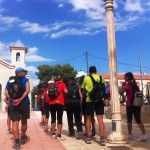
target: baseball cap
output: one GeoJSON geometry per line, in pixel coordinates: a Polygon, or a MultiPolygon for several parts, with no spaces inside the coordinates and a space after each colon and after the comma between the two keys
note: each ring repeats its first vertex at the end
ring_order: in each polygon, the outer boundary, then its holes
{"type": "Polygon", "coordinates": [[[16,67],[15,73],[17,73],[21,71],[27,72],[28,71],[21,67],[18,67],[17,69],[16,67]]]}
{"type": "Polygon", "coordinates": [[[48,83],[48,84],[53,83],[55,82],[53,80],[49,80],[48,83]]]}

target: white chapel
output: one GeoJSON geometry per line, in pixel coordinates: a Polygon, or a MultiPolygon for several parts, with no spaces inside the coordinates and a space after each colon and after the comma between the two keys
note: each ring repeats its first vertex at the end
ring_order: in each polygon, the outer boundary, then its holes
{"type": "MultiPolygon", "coordinates": [[[[9,46],[9,48],[11,52],[11,62],[9,63],[5,61],[0,58],[0,112],[5,110],[5,107],[6,105],[4,101],[4,98],[5,94],[4,96],[5,88],[6,84],[10,76],[14,76],[15,74],[15,69],[19,67],[22,67],[26,69],[25,58],[26,54],[28,51],[27,47],[19,40],[16,41],[16,42],[9,46]]],[[[25,76],[30,79],[30,76],[29,75],[25,76]]],[[[28,96],[31,97],[31,94],[28,96]]]]}

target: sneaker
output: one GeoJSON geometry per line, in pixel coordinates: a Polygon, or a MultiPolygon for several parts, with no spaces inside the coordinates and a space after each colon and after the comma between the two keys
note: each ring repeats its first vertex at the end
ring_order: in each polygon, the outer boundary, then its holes
{"type": "Polygon", "coordinates": [[[48,132],[48,127],[45,127],[44,132],[48,132]]]}
{"type": "Polygon", "coordinates": [[[13,133],[12,132],[11,129],[8,129],[6,133],[9,134],[13,133]]]}
{"type": "Polygon", "coordinates": [[[148,139],[146,135],[141,135],[139,139],[136,139],[140,142],[144,142],[148,139]]]}
{"type": "Polygon", "coordinates": [[[133,136],[132,135],[128,135],[128,138],[126,139],[131,140],[133,139],[133,136]]]}
{"type": "Polygon", "coordinates": [[[77,139],[82,139],[83,137],[83,133],[81,132],[79,132],[76,138],[77,139]]]}
{"type": "Polygon", "coordinates": [[[17,150],[21,149],[20,143],[14,143],[12,147],[13,149],[17,150]]]}
{"type": "Polygon", "coordinates": [[[87,138],[85,142],[88,144],[91,144],[91,138],[87,138]]]}
{"type": "Polygon", "coordinates": [[[105,146],[105,139],[103,138],[101,139],[100,140],[100,144],[101,146],[105,146]]]}
{"type": "Polygon", "coordinates": [[[65,138],[61,136],[62,137],[58,137],[57,135],[57,139],[58,141],[65,140],[65,138]]]}
{"type": "Polygon", "coordinates": [[[56,135],[54,134],[52,134],[51,137],[52,139],[56,139],[56,135]]]}
{"type": "Polygon", "coordinates": [[[22,145],[26,143],[28,139],[29,138],[25,135],[26,136],[22,136],[20,140],[20,142],[22,145]]]}

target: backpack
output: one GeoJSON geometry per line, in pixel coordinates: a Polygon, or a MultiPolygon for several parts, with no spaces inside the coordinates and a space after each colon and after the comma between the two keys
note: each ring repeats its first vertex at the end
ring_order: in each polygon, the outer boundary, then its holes
{"type": "Polygon", "coordinates": [[[68,85],[68,97],[71,99],[79,99],[79,90],[78,86],[74,85],[70,85],[69,87],[68,85]]]}
{"type": "Polygon", "coordinates": [[[25,91],[23,87],[22,81],[24,77],[17,76],[14,76],[10,77],[10,78],[8,82],[8,89],[7,87],[8,93],[9,95],[12,100],[16,99],[21,97],[25,91]]]}
{"type": "Polygon", "coordinates": [[[130,85],[132,88],[133,94],[130,100],[131,100],[131,104],[134,106],[142,106],[144,102],[142,90],[141,92],[139,89],[135,89],[131,83],[130,85]]]}
{"type": "Polygon", "coordinates": [[[53,83],[54,84],[51,84],[48,91],[48,95],[50,98],[50,99],[54,100],[53,99],[57,98],[59,94],[57,84],[53,83]]]}
{"type": "Polygon", "coordinates": [[[93,88],[92,89],[88,94],[90,98],[93,102],[100,100],[102,100],[103,96],[104,98],[105,90],[105,85],[106,84],[102,83],[102,78],[103,77],[99,76],[100,77],[100,81],[95,81],[93,77],[94,76],[89,76],[91,79],[93,84],[93,88]]]}

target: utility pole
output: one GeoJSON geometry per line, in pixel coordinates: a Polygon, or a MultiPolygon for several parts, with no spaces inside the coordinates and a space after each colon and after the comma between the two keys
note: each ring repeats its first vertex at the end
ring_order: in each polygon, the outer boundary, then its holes
{"type": "Polygon", "coordinates": [[[87,75],[89,73],[89,69],[88,62],[88,52],[86,52],[86,61],[87,71],[87,75]]]}
{"type": "Polygon", "coordinates": [[[105,3],[106,16],[107,24],[107,34],[108,46],[109,64],[110,81],[111,93],[111,98],[112,104],[111,104],[112,122],[112,130],[111,134],[107,137],[107,141],[110,143],[116,144],[120,144],[127,143],[126,137],[122,134],[122,129],[121,114],[119,97],[118,86],[117,71],[116,54],[116,44],[115,39],[114,22],[114,16],[113,12],[114,8],[113,4],[113,0],[103,0],[105,3]]]}
{"type": "Polygon", "coordinates": [[[143,76],[142,67],[141,56],[139,56],[140,64],[140,71],[141,83],[142,93],[143,95],[143,76]]]}

